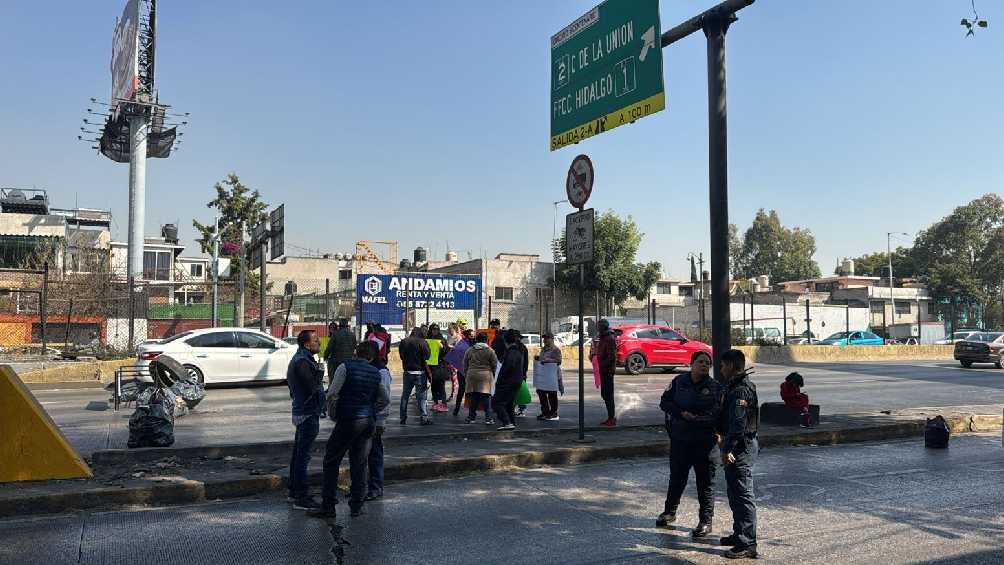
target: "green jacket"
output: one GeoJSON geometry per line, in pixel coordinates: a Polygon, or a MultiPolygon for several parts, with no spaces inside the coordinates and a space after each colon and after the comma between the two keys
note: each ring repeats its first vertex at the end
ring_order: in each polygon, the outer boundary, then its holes
{"type": "Polygon", "coordinates": [[[336,367],[343,362],[352,358],[357,344],[355,336],[349,328],[340,328],[331,336],[329,336],[329,341],[323,356],[324,360],[329,362],[333,362],[336,367]]]}

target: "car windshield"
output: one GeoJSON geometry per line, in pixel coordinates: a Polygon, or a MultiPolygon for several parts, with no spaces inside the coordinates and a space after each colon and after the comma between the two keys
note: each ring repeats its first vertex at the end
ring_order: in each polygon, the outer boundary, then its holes
{"type": "Polygon", "coordinates": [[[1004,336],[1004,333],[998,332],[989,332],[985,333],[979,334],[970,339],[989,343],[993,342],[1004,336]]]}
{"type": "Polygon", "coordinates": [[[560,332],[570,332],[574,329],[574,325],[570,323],[564,323],[559,325],[558,330],[560,332]]]}
{"type": "Polygon", "coordinates": [[[826,338],[828,340],[838,340],[847,338],[847,332],[838,332],[833,334],[826,338]]]}
{"type": "Polygon", "coordinates": [[[952,339],[963,340],[972,335],[974,335],[970,332],[956,332],[952,334],[952,339]]]}
{"type": "Polygon", "coordinates": [[[160,341],[159,344],[163,344],[170,343],[188,336],[192,334],[192,332],[183,332],[167,338],[160,341]]]}

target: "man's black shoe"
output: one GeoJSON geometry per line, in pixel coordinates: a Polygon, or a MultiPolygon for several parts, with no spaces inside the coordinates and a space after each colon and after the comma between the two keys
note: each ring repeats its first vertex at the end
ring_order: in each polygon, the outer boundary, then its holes
{"type": "Polygon", "coordinates": [[[743,549],[735,548],[725,552],[724,556],[729,559],[758,559],[759,556],[755,548],[747,548],[743,549]]]}
{"type": "Polygon", "coordinates": [[[320,508],[321,506],[314,498],[309,496],[295,498],[292,504],[294,509],[303,510],[315,510],[320,508]]]}
{"type": "Polygon", "coordinates": [[[657,517],[656,524],[657,527],[666,527],[671,523],[675,522],[676,518],[675,514],[667,513],[664,512],[657,517]]]}
{"type": "Polygon", "coordinates": [[[336,507],[333,505],[323,505],[322,503],[321,507],[307,511],[307,516],[324,519],[336,519],[336,507]]]}
{"type": "Polygon", "coordinates": [[[364,501],[371,501],[379,499],[383,497],[383,493],[369,493],[364,497],[364,501]]]}
{"type": "Polygon", "coordinates": [[[722,546],[734,547],[738,545],[739,541],[735,534],[720,538],[719,545],[722,546]]]}
{"type": "Polygon", "coordinates": [[[406,425],[407,421],[407,418],[401,418],[399,424],[402,425],[406,425]]]}
{"type": "Polygon", "coordinates": [[[702,522],[697,525],[692,532],[692,537],[697,538],[702,538],[707,536],[712,533],[712,527],[711,523],[707,522],[702,522]]]}
{"type": "Polygon", "coordinates": [[[432,425],[433,423],[433,421],[431,419],[427,418],[423,418],[421,421],[421,425],[432,425]]]}
{"type": "Polygon", "coordinates": [[[352,508],[350,512],[350,516],[353,517],[358,517],[362,515],[363,511],[361,505],[360,507],[352,508]]]}

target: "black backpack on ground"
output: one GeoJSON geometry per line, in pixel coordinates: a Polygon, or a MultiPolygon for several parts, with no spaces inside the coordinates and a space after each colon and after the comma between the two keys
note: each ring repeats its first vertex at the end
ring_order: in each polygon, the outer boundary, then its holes
{"type": "Polygon", "coordinates": [[[941,415],[927,419],[926,422],[924,435],[926,448],[944,449],[948,447],[951,432],[945,420],[941,415]]]}

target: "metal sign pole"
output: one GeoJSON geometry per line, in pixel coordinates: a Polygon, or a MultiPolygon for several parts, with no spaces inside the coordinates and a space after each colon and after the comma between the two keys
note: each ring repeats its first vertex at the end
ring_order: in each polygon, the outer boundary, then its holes
{"type": "Polygon", "coordinates": [[[584,342],[585,335],[584,329],[584,305],[585,271],[584,264],[579,264],[578,314],[578,326],[579,330],[578,351],[578,387],[579,391],[578,400],[578,441],[585,441],[584,428],[584,342]]]}
{"type": "Polygon", "coordinates": [[[261,267],[259,275],[259,328],[261,332],[266,332],[266,295],[267,275],[266,267],[267,261],[265,240],[263,238],[259,243],[258,251],[260,254],[261,267]]]}

